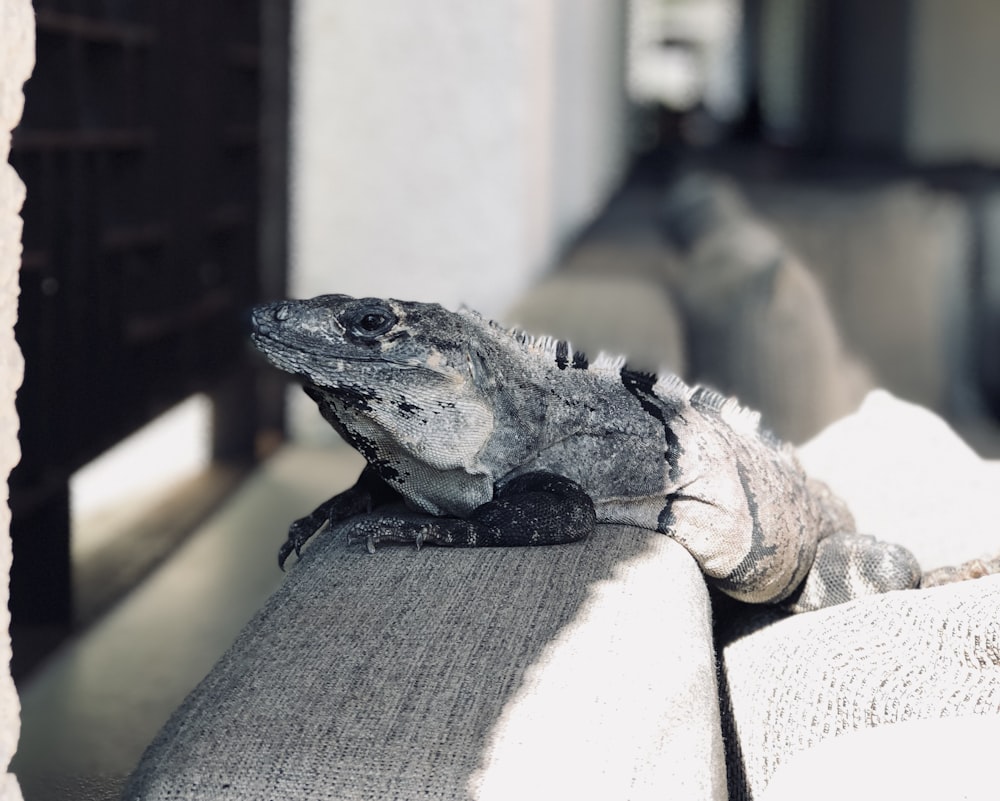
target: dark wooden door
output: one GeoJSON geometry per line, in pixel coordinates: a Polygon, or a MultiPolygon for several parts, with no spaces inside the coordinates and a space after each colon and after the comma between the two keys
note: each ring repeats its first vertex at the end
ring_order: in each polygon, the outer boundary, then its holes
{"type": "Polygon", "coordinates": [[[65,624],[71,620],[68,482],[70,474],[162,411],[195,392],[207,392],[215,401],[217,457],[251,461],[259,418],[243,320],[247,308],[262,294],[279,294],[284,275],[284,177],[289,14],[287,0],[214,0],[207,2],[100,0],[37,0],[37,64],[28,84],[22,125],[14,132],[11,161],[27,186],[18,338],[26,359],[25,381],[18,398],[23,459],[11,478],[14,548],[11,601],[14,621],[65,624]]]}

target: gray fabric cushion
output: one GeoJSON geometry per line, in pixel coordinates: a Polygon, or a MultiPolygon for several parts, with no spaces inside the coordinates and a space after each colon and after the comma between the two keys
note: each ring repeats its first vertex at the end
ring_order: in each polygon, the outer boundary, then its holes
{"type": "MultiPolygon", "coordinates": [[[[930,788],[951,788],[939,797],[995,797],[996,787],[969,787],[973,778],[943,758],[921,761],[912,747],[914,737],[947,743],[954,754],[980,754],[984,725],[1000,735],[1000,575],[938,588],[887,594],[764,625],[776,617],[773,613],[746,613],[722,639],[762,626],[723,648],[722,661],[731,704],[729,753],[733,798],[758,797],[774,780],[776,797],[907,797],[905,787],[923,787],[927,792],[913,797],[936,797],[930,788]],[[883,766],[876,781],[858,782],[852,765],[879,764],[883,766]],[[823,753],[832,758],[851,753],[853,761],[822,763],[823,753]],[[906,775],[891,775],[901,765],[907,765],[906,775]]],[[[1000,463],[983,461],[935,414],[880,391],[869,394],[859,411],[833,425],[799,451],[805,466],[847,500],[862,531],[911,548],[925,570],[1000,552],[1000,463]]],[[[989,774],[986,764],[979,765],[979,775],[989,774]]]]}
{"type": "MultiPolygon", "coordinates": [[[[587,798],[724,798],[726,790],[706,591],[694,562],[681,547],[664,536],[622,527],[604,527],[589,542],[552,548],[463,550],[386,548],[372,556],[330,534],[319,539],[219,664],[181,707],[146,753],[124,795],[129,799],[587,798]]],[[[722,634],[730,776],[734,799],[774,792],[776,798],[836,797],[887,798],[886,787],[968,788],[969,773],[920,756],[928,741],[945,741],[956,758],[982,752],[982,738],[996,732],[1000,709],[1000,576],[932,590],[888,594],[793,618],[745,607],[722,634]],[[860,795],[854,765],[885,766],[883,773],[860,795]]],[[[864,530],[912,547],[925,568],[996,551],[998,464],[980,461],[934,414],[875,392],[858,413],[832,427],[802,450],[806,465],[845,496],[864,530]]]]}
{"type": "Polygon", "coordinates": [[[926,570],[1000,552],[1000,461],[982,460],[937,414],[880,390],[868,394],[858,412],[835,423],[798,451],[806,471],[821,479],[848,502],[860,531],[907,546],[926,570]]]}
{"type": "Polygon", "coordinates": [[[996,775],[991,766],[995,763],[997,745],[1000,741],[1000,715],[912,720],[830,739],[790,760],[777,775],[761,797],[761,801],[844,801],[885,801],[889,799],[960,799],[964,801],[996,801],[998,794],[996,775]]]}
{"type": "Polygon", "coordinates": [[[291,571],[284,584],[151,744],[124,793],[127,799],[315,799],[600,797],[604,798],[725,797],[725,782],[707,594],[695,563],[681,547],[664,536],[622,527],[604,527],[587,542],[550,548],[459,550],[386,547],[373,556],[333,535],[321,536],[291,571]]]}
{"type": "Polygon", "coordinates": [[[691,379],[737,396],[746,405],[761,412],[766,425],[784,439],[798,444],[815,434],[824,426],[855,409],[874,383],[864,364],[846,348],[823,289],[809,268],[772,229],[751,212],[737,187],[728,180],[694,172],[674,184],[666,197],[664,221],[679,243],[688,244],[675,285],[685,315],[691,379]]]}
{"type": "MultiPolygon", "coordinates": [[[[732,741],[738,740],[738,754],[731,754],[733,799],[758,797],[778,769],[798,755],[827,740],[906,721],[1000,715],[1000,575],[923,591],[896,592],[783,620],[733,642],[724,649],[723,662],[732,708],[732,741]]],[[[978,729],[975,717],[970,728],[951,726],[949,740],[963,740],[974,750],[978,729]]],[[[940,781],[947,767],[938,762],[910,767],[923,773],[927,780],[940,781]]],[[[822,786],[844,782],[839,774],[849,766],[831,764],[822,786]]],[[[787,797],[812,797],[816,779],[810,779],[787,797]]],[[[885,735],[878,746],[891,752],[893,740],[885,735]]],[[[941,736],[931,727],[925,733],[930,737],[941,736]]]]}
{"type": "Polygon", "coordinates": [[[877,384],[937,410],[966,406],[978,390],[974,383],[971,354],[979,349],[973,337],[984,337],[969,323],[976,241],[973,205],[954,194],[910,181],[888,182],[879,180],[867,185],[863,182],[744,182],[740,188],[749,193],[752,206],[800,256],[822,285],[848,346],[866,358],[876,374],[877,384]]]}

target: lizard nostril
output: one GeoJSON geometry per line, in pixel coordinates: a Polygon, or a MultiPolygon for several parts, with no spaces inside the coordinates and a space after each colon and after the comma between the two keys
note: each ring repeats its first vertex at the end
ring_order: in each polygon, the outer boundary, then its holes
{"type": "Polygon", "coordinates": [[[291,313],[290,308],[288,304],[282,303],[276,309],[274,313],[275,319],[280,322],[287,320],[291,313]]]}

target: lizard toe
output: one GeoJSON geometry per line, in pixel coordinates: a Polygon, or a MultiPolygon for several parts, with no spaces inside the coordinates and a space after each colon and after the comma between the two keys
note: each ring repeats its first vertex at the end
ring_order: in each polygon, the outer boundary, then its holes
{"type": "Polygon", "coordinates": [[[278,553],[278,565],[281,570],[284,571],[284,565],[293,550],[297,550],[294,543],[287,539],[280,547],[278,553]]]}
{"type": "Polygon", "coordinates": [[[279,567],[284,571],[284,564],[293,551],[297,558],[301,557],[302,548],[310,538],[320,533],[329,527],[329,520],[325,521],[318,527],[308,525],[308,518],[303,518],[293,523],[290,527],[286,541],[279,547],[278,560],[279,567]]]}

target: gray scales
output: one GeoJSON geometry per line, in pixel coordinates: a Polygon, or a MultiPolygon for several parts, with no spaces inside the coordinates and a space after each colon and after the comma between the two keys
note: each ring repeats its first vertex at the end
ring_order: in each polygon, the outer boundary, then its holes
{"type": "Polygon", "coordinates": [[[564,341],[507,330],[471,311],[451,312],[436,304],[326,294],[309,300],[281,301],[256,307],[252,315],[252,340],[273,365],[298,377],[326,420],[369,462],[356,484],[292,524],[278,555],[280,564],[324,528],[364,542],[370,550],[385,542],[466,546],[546,545],[572,542],[592,534],[598,522],[624,524],[661,532],[680,542],[694,557],[710,585],[739,601],[778,604],[793,612],[807,611],[869,595],[990,573],[998,566],[979,562],[922,577],[918,562],[905,548],[856,533],[849,509],[823,484],[804,474],[793,449],[760,427],[760,415],[707,388],[689,386],[675,375],[656,376],[630,369],[623,359],[601,355],[591,361],[564,341]]]}

